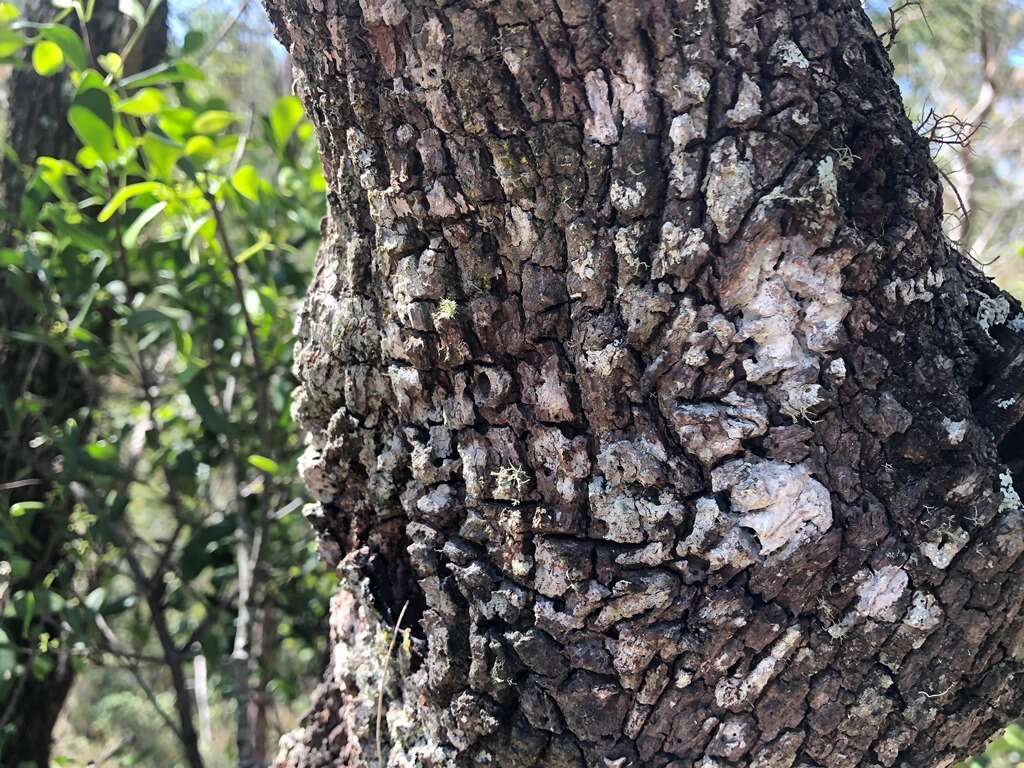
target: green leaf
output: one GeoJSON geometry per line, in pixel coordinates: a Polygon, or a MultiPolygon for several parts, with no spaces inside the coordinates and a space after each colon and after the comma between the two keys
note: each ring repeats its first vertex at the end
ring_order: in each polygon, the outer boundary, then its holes
{"type": "Polygon", "coordinates": [[[104,462],[115,461],[118,457],[118,451],[116,446],[107,443],[103,441],[99,441],[85,446],[85,453],[91,458],[97,461],[104,462]]]}
{"type": "Polygon", "coordinates": [[[166,181],[170,181],[175,166],[183,151],[181,147],[168,139],[153,133],[148,133],[143,137],[142,146],[143,154],[150,165],[150,176],[166,181]]]}
{"type": "Polygon", "coordinates": [[[155,324],[173,326],[188,317],[188,313],[182,310],[177,310],[166,306],[160,309],[145,307],[134,310],[125,320],[125,328],[131,330],[139,330],[155,324]]]}
{"type": "Polygon", "coordinates": [[[7,24],[17,19],[20,14],[19,9],[13,4],[9,2],[0,2],[0,23],[7,24]]]}
{"type": "Polygon", "coordinates": [[[269,117],[272,134],[277,147],[283,149],[291,135],[303,119],[304,115],[301,103],[297,97],[287,96],[278,100],[272,109],[269,117]]]}
{"type": "Polygon", "coordinates": [[[140,89],[133,97],[120,102],[117,106],[117,111],[137,117],[146,117],[160,113],[167,101],[162,92],[154,88],[140,89]]]}
{"type": "Polygon", "coordinates": [[[258,173],[252,165],[242,165],[232,177],[231,182],[232,186],[240,195],[253,202],[259,202],[260,177],[258,173]]]}
{"type": "Polygon", "coordinates": [[[110,52],[97,57],[97,61],[103,69],[115,77],[119,77],[123,73],[124,64],[123,60],[119,54],[114,52],[110,52]]]}
{"type": "Polygon", "coordinates": [[[105,91],[97,88],[91,88],[77,94],[68,113],[68,120],[76,134],[85,145],[94,149],[101,159],[108,165],[116,160],[117,152],[114,131],[114,114],[110,97],[105,91]]]}
{"type": "Polygon", "coordinates": [[[34,511],[38,511],[45,508],[45,504],[40,501],[23,501],[10,505],[9,512],[10,517],[15,518],[22,517],[28,513],[34,511]]]}
{"type": "Polygon", "coordinates": [[[119,11],[124,15],[128,16],[140,26],[144,26],[146,19],[146,10],[138,0],[119,0],[119,11]]]}
{"type": "Polygon", "coordinates": [[[193,158],[200,163],[205,163],[212,159],[215,152],[216,148],[212,140],[207,136],[194,136],[187,141],[185,147],[185,153],[189,158],[193,158]]]}
{"type": "Polygon", "coordinates": [[[181,49],[181,53],[186,56],[199,51],[204,45],[206,40],[206,36],[203,32],[196,30],[189,30],[185,35],[181,49]]]}
{"type": "Polygon", "coordinates": [[[158,182],[149,181],[130,184],[119,190],[104,207],[97,217],[97,221],[101,223],[108,221],[126,202],[138,196],[148,194],[155,195],[161,193],[170,193],[171,191],[167,186],[158,182]]]}
{"type": "Polygon", "coordinates": [[[142,212],[125,231],[122,239],[122,243],[126,249],[131,250],[135,248],[142,230],[154,219],[168,207],[168,201],[161,201],[152,205],[142,212]]]}
{"type": "Polygon", "coordinates": [[[220,132],[238,120],[237,116],[227,111],[221,110],[212,110],[203,113],[196,119],[193,125],[193,130],[198,133],[209,134],[220,132]]]}
{"type": "Polygon", "coordinates": [[[99,612],[106,598],[106,589],[102,587],[98,587],[91,592],[86,597],[83,602],[86,607],[95,613],[99,612]]]}
{"type": "Polygon", "coordinates": [[[32,54],[32,65],[37,74],[44,77],[51,77],[63,69],[65,58],[60,46],[50,40],[41,40],[34,46],[32,54]]]}
{"type": "Polygon", "coordinates": [[[197,237],[201,238],[206,244],[212,243],[216,235],[216,221],[210,212],[193,221],[189,226],[183,240],[183,244],[186,249],[191,249],[197,237]]]}
{"type": "Polygon", "coordinates": [[[247,457],[248,463],[257,469],[271,475],[277,474],[280,470],[279,464],[275,461],[267,457],[256,454],[252,454],[247,457]]]}
{"type": "Polygon", "coordinates": [[[4,28],[0,28],[0,58],[7,58],[12,56],[27,44],[25,37],[12,29],[4,28]]]}
{"type": "Polygon", "coordinates": [[[15,671],[17,666],[17,659],[15,650],[7,633],[0,629],[0,680],[8,678],[6,677],[15,671]]]}
{"type": "Polygon", "coordinates": [[[28,636],[31,623],[35,613],[36,599],[34,592],[29,592],[24,595],[24,599],[22,605],[22,634],[28,636]]]}
{"type": "Polygon", "coordinates": [[[76,71],[83,71],[88,67],[88,63],[84,45],[78,34],[66,25],[58,23],[41,24],[26,22],[18,22],[13,28],[28,28],[36,30],[41,37],[58,45],[69,65],[76,71]]]}
{"type": "Polygon", "coordinates": [[[237,435],[237,428],[218,412],[209,399],[206,393],[201,376],[196,376],[185,386],[185,391],[201,419],[205,427],[212,432],[229,436],[237,435]]]}

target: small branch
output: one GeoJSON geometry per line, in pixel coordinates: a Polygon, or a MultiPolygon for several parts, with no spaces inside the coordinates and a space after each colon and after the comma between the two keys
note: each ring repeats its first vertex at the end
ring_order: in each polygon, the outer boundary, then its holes
{"type": "Polygon", "coordinates": [[[393,634],[390,641],[378,689],[376,721],[376,742],[378,763],[383,765],[382,736],[382,729],[383,707],[384,690],[388,680],[390,669],[390,662],[399,633],[402,621],[409,605],[408,600],[403,606],[396,621],[393,634]]]}
{"type": "Polygon", "coordinates": [[[127,651],[122,651],[123,645],[117,637],[102,615],[96,614],[94,622],[107,642],[111,652],[126,660],[127,668],[134,678],[159,716],[180,741],[183,735],[177,725],[161,706],[155,693],[143,677],[137,665],[127,651]]]}
{"type": "Polygon", "coordinates": [[[0,483],[0,492],[15,490],[22,488],[42,485],[42,481],[38,479],[24,479],[26,480],[13,481],[6,483],[0,483]]]}

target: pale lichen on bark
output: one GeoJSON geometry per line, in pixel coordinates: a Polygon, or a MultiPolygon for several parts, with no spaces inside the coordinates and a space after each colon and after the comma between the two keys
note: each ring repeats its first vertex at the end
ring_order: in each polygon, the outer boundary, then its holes
{"type": "Polygon", "coordinates": [[[338,654],[305,729],[285,743],[284,765],[652,766],[656,768],[937,766],[965,756],[1020,712],[1024,692],[1012,682],[1022,663],[1022,510],[996,441],[971,404],[1019,333],[1006,319],[1020,310],[947,246],[940,227],[940,186],[926,147],[905,119],[885,53],[855,0],[508,0],[432,3],[395,0],[268,0],[269,10],[302,75],[301,92],[320,136],[331,205],[315,279],[298,328],[296,413],[310,434],[302,470],[320,504],[309,511],[325,557],[345,571],[353,597],[339,602],[337,643],[370,646],[406,602],[413,641],[408,667],[387,692],[386,755],[378,756],[366,714],[382,664],[351,649],[338,654]]]}

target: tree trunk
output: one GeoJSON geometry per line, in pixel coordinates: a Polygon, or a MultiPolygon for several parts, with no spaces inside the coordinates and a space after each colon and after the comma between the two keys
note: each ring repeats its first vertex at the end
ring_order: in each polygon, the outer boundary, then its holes
{"type": "Polygon", "coordinates": [[[268,0],[270,13],[297,66],[301,92],[320,137],[331,207],[313,283],[299,324],[297,413],[310,436],[300,469],[319,502],[309,515],[344,584],[333,608],[334,654],[311,715],[282,743],[285,766],[759,766],[948,766],[979,748],[1022,709],[1024,515],[1010,471],[1022,447],[1009,422],[1021,401],[1019,378],[998,408],[985,393],[1024,339],[1021,309],[954,251],[940,232],[941,187],[926,145],[906,120],[890,64],[858,0],[538,0],[450,3],[405,0],[268,0]],[[392,628],[404,605],[410,637],[387,659],[392,628]]]}
{"type": "MultiPolygon", "coordinates": [[[[67,523],[73,502],[62,497],[52,465],[57,457],[49,447],[32,448],[31,440],[48,424],[62,424],[66,419],[80,417],[80,411],[95,400],[95,391],[79,365],[44,348],[0,342],[0,367],[4,372],[0,390],[0,402],[14,406],[27,393],[45,402],[42,420],[0,407],[0,484],[14,484],[14,490],[0,489],[0,509],[18,501],[37,500],[48,503],[32,522],[32,541],[25,543],[22,553],[32,564],[29,574],[12,585],[10,591],[37,589],[55,570],[59,574],[49,587],[57,592],[72,579],[73,567],[62,551],[70,535],[67,523]]],[[[7,212],[0,224],[0,239],[8,242],[18,235],[18,218],[27,179],[39,156],[71,158],[79,145],[66,119],[73,88],[64,75],[42,78],[29,67],[12,71],[5,84],[7,92],[6,140],[9,149],[0,162],[0,210],[7,212]]],[[[51,669],[40,677],[30,672],[21,680],[0,682],[0,766],[49,765],[53,730],[71,686],[74,674],[70,648],[60,616],[49,616],[41,624],[34,622],[27,632],[20,616],[5,620],[3,626],[23,661],[35,656],[36,638],[41,631],[60,641],[59,649],[50,652],[51,669]]],[[[88,30],[92,51],[97,54],[119,49],[128,39],[131,21],[120,12],[118,0],[98,0],[88,30]]],[[[0,270],[0,329],[34,329],[37,314],[7,285],[7,273],[0,270]]],[[[166,51],[166,34],[156,30],[167,21],[165,11],[156,13],[136,61],[149,66],[166,51]]],[[[32,21],[51,21],[57,11],[50,0],[30,0],[23,16],[32,21]]]]}

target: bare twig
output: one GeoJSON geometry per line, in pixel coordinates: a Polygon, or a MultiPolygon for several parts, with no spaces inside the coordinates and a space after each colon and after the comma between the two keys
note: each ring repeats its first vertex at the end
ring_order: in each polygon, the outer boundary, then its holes
{"type": "Polygon", "coordinates": [[[388,680],[390,668],[390,662],[399,633],[401,624],[409,604],[408,600],[403,606],[397,618],[384,663],[378,688],[376,722],[376,743],[378,764],[383,766],[382,737],[382,726],[384,690],[388,680]]]}

